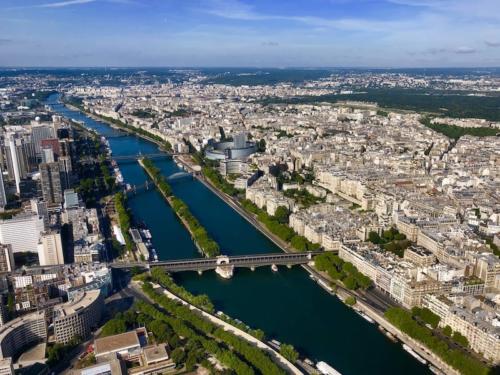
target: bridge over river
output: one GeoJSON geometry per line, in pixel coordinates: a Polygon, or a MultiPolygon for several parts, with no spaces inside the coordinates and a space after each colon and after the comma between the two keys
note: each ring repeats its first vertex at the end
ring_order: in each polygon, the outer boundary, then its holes
{"type": "Polygon", "coordinates": [[[279,265],[291,266],[295,265],[306,264],[312,261],[314,256],[323,253],[319,252],[289,253],[275,253],[248,255],[228,256],[223,255],[212,258],[200,258],[176,260],[152,262],[132,262],[128,263],[120,262],[115,262],[108,264],[113,268],[128,268],[139,267],[144,268],[161,267],[170,272],[196,271],[200,273],[209,270],[214,270],[223,277],[231,277],[235,268],[249,268],[253,270],[257,267],[266,266],[271,266],[275,267],[279,265]]]}
{"type": "Polygon", "coordinates": [[[139,159],[146,158],[154,160],[165,159],[169,159],[178,154],[173,153],[170,153],[161,152],[157,153],[150,153],[144,154],[140,153],[127,155],[112,155],[112,159],[118,162],[137,162],[139,159]]]}

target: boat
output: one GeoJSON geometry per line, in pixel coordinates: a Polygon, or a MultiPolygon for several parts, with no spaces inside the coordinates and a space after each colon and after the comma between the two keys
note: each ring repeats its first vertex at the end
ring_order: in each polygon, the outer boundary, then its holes
{"type": "Polygon", "coordinates": [[[427,361],[419,355],[411,348],[408,345],[404,344],[403,345],[403,349],[406,351],[416,359],[423,364],[427,364],[427,361]]]}
{"type": "Polygon", "coordinates": [[[378,329],[386,335],[391,341],[396,342],[397,342],[397,338],[391,333],[383,328],[383,327],[379,325],[378,328],[378,329]]]}
{"type": "Polygon", "coordinates": [[[277,272],[278,270],[278,268],[274,263],[271,267],[271,268],[273,272],[277,272]]]}
{"type": "Polygon", "coordinates": [[[277,346],[281,346],[281,342],[277,340],[273,339],[272,338],[271,343],[272,343],[277,346]]]}
{"type": "Polygon", "coordinates": [[[277,340],[273,339],[267,342],[271,345],[269,346],[271,346],[275,349],[279,350],[281,346],[281,342],[280,342],[277,340]]]}
{"type": "Polygon", "coordinates": [[[398,339],[391,333],[387,331],[386,330],[385,334],[390,340],[396,343],[397,341],[398,343],[398,339]]]}
{"type": "Polygon", "coordinates": [[[305,363],[311,366],[315,366],[314,365],[313,361],[308,358],[306,358],[304,359],[304,363],[305,363]]]}
{"type": "Polygon", "coordinates": [[[431,365],[429,365],[429,370],[433,373],[437,375],[444,375],[444,373],[442,371],[435,367],[431,365]]]}
{"type": "Polygon", "coordinates": [[[313,280],[315,281],[316,279],[314,275],[313,274],[309,274],[309,277],[313,280]]]}
{"type": "Polygon", "coordinates": [[[373,319],[368,316],[364,313],[360,311],[356,311],[359,315],[367,321],[373,324],[374,323],[375,323],[373,319]]]}
{"type": "Polygon", "coordinates": [[[317,283],[329,292],[332,293],[334,292],[332,288],[325,282],[321,279],[318,278],[317,282],[319,282],[317,283]]]}
{"type": "Polygon", "coordinates": [[[341,375],[341,373],[336,370],[324,361],[321,361],[316,364],[316,368],[320,371],[321,374],[328,375],[341,375]]]}

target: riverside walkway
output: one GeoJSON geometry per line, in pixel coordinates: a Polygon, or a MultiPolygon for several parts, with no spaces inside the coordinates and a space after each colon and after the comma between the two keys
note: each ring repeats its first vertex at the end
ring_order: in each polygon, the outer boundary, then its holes
{"type": "MultiPolygon", "coordinates": [[[[264,351],[285,370],[290,374],[297,375],[303,375],[304,373],[297,368],[294,364],[289,361],[278,352],[264,342],[259,340],[253,336],[234,326],[228,323],[214,315],[206,312],[191,304],[156,283],[152,285],[157,289],[162,291],[164,295],[171,299],[179,302],[188,307],[192,310],[196,311],[201,315],[216,325],[221,327],[226,331],[233,333],[233,334],[242,338],[264,351]]],[[[142,294],[141,282],[136,281],[132,281],[132,288],[136,290],[137,292],[142,294]]]]}

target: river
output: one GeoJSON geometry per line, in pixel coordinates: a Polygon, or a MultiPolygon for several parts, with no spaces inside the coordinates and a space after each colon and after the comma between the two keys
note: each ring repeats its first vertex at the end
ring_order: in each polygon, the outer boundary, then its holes
{"type": "MultiPolygon", "coordinates": [[[[276,274],[266,267],[252,270],[238,269],[232,279],[226,280],[219,277],[213,272],[206,272],[201,276],[194,272],[176,274],[175,279],[193,293],[206,293],[214,303],[217,309],[243,321],[252,327],[263,329],[268,337],[294,345],[300,353],[315,361],[323,360],[345,375],[380,374],[428,374],[429,370],[404,351],[401,346],[390,341],[374,325],[367,322],[335,297],[331,296],[308,277],[308,273],[300,267],[280,267],[276,274]]],[[[186,202],[192,212],[215,240],[220,244],[222,253],[229,255],[274,252],[281,251],[274,244],[202,184],[190,176],[171,181],[174,193],[186,202]]],[[[134,217],[145,222],[153,236],[153,243],[161,260],[187,258],[200,256],[189,235],[157,190],[152,189],[130,197],[129,202],[134,217]]],[[[82,121],[88,126],[109,139],[113,155],[134,155],[140,153],[158,153],[158,147],[152,143],[132,135],[127,135],[76,111],[71,110],[58,103],[58,94],[53,94],[47,101],[54,111],[66,117],[82,121]]],[[[126,182],[132,184],[142,184],[146,179],[145,173],[137,162],[122,162],[120,168],[126,182]]],[[[171,159],[154,162],[167,177],[180,170],[171,159]]]]}

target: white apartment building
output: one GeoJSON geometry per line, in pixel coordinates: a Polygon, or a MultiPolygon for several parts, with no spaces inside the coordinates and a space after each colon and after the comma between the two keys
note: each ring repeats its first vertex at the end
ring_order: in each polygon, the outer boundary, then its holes
{"type": "Polygon", "coordinates": [[[40,236],[44,229],[44,219],[36,215],[20,215],[8,220],[0,220],[0,243],[5,244],[11,244],[13,253],[24,252],[37,252],[40,236]]]}
{"type": "Polygon", "coordinates": [[[442,327],[449,326],[453,331],[457,331],[467,338],[470,347],[475,351],[482,354],[486,358],[496,364],[500,362],[500,333],[499,322],[495,314],[482,309],[475,303],[469,308],[462,306],[454,305],[452,301],[444,297],[438,297],[430,295],[426,295],[423,299],[423,305],[440,317],[440,321],[439,325],[442,327]]]}
{"type": "Polygon", "coordinates": [[[38,249],[39,262],[41,266],[57,265],[64,264],[64,260],[61,236],[59,232],[50,232],[42,234],[41,239],[38,249]]]}

